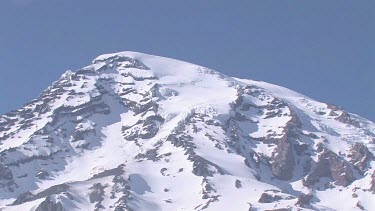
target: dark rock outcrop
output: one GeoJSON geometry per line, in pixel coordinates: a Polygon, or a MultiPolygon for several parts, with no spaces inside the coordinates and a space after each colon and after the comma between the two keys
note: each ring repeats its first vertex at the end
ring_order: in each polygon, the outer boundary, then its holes
{"type": "Polygon", "coordinates": [[[36,200],[42,198],[50,197],[50,196],[59,194],[63,193],[67,195],[71,195],[68,192],[69,187],[70,186],[64,183],[63,184],[55,185],[48,188],[38,193],[34,194],[28,191],[19,195],[16,200],[12,203],[12,205],[16,205],[21,204],[25,202],[36,200]]]}
{"type": "Polygon", "coordinates": [[[144,64],[138,60],[133,58],[128,57],[119,55],[114,55],[114,56],[103,59],[97,59],[92,62],[95,64],[101,62],[105,62],[109,64],[116,62],[129,62],[124,66],[127,68],[134,68],[146,70],[149,70],[149,68],[144,64]]]}
{"type": "Polygon", "coordinates": [[[258,201],[258,202],[263,203],[272,203],[276,201],[278,201],[282,199],[283,198],[277,195],[272,195],[267,193],[263,193],[258,201]]]}
{"type": "Polygon", "coordinates": [[[60,202],[56,202],[51,196],[48,196],[36,209],[35,211],[63,211],[63,207],[61,203],[60,202]]]}
{"type": "Polygon", "coordinates": [[[217,173],[224,175],[225,173],[220,167],[213,163],[197,155],[192,155],[194,156],[189,156],[189,160],[193,161],[193,173],[198,176],[202,176],[206,177],[208,176],[212,176],[217,173]]]}
{"type": "MultiPolygon", "coordinates": [[[[279,141],[278,145],[274,153],[271,164],[272,172],[278,179],[283,180],[288,180],[292,179],[295,167],[295,162],[293,146],[293,142],[298,136],[295,130],[301,127],[301,123],[298,116],[288,107],[291,113],[290,115],[291,119],[286,125],[284,129],[284,135],[279,141]]],[[[287,107],[286,103],[282,101],[277,101],[279,106],[287,107]]]]}
{"type": "Polygon", "coordinates": [[[350,114],[346,112],[340,107],[333,105],[328,105],[327,107],[331,110],[329,114],[331,116],[335,116],[335,120],[336,120],[342,123],[351,125],[355,127],[360,127],[360,123],[356,120],[352,118],[350,114]]]}
{"type": "Polygon", "coordinates": [[[158,115],[147,116],[144,120],[139,120],[135,125],[131,126],[123,126],[122,129],[124,138],[129,141],[133,141],[138,139],[140,138],[145,139],[149,139],[155,136],[159,130],[160,125],[164,122],[164,118],[158,115]]]}
{"type": "Polygon", "coordinates": [[[342,114],[335,118],[337,121],[347,124],[352,125],[352,126],[360,128],[361,127],[359,122],[356,120],[352,118],[351,118],[350,114],[346,113],[348,112],[343,111],[342,114]]]}
{"type": "Polygon", "coordinates": [[[13,175],[11,171],[5,164],[1,163],[0,164],[0,180],[11,180],[13,179],[13,175]]]}
{"type": "Polygon", "coordinates": [[[101,204],[104,199],[104,190],[106,187],[99,183],[95,183],[90,189],[92,190],[89,194],[90,203],[96,203],[95,206],[95,210],[103,209],[104,208],[102,204],[101,204]]]}
{"type": "Polygon", "coordinates": [[[135,159],[140,160],[144,159],[149,160],[156,161],[160,160],[160,156],[159,158],[158,155],[157,149],[149,149],[151,150],[147,150],[146,153],[139,153],[136,157],[135,155],[135,159]]]}
{"type": "Polygon", "coordinates": [[[35,196],[29,191],[24,193],[23,193],[18,196],[16,200],[11,204],[13,205],[18,205],[23,203],[26,202],[30,201],[35,196]]]}
{"type": "Polygon", "coordinates": [[[368,163],[374,159],[374,156],[363,143],[356,142],[351,150],[352,155],[351,153],[350,157],[351,157],[350,163],[352,163],[359,171],[362,175],[364,174],[368,167],[368,163]]]}
{"type": "Polygon", "coordinates": [[[314,185],[316,183],[323,177],[328,177],[332,178],[335,184],[341,186],[347,186],[353,182],[355,178],[349,164],[343,159],[334,153],[326,149],[324,149],[320,156],[318,161],[312,168],[309,174],[304,178],[303,183],[304,185],[309,187],[314,185]]]}
{"type": "Polygon", "coordinates": [[[49,174],[46,170],[42,169],[38,170],[38,171],[36,176],[40,179],[46,179],[49,175],[49,174]]]}
{"type": "Polygon", "coordinates": [[[300,206],[301,207],[309,207],[311,206],[310,203],[311,199],[312,201],[313,195],[309,194],[301,194],[298,198],[296,205],[300,206]]]}
{"type": "Polygon", "coordinates": [[[293,151],[293,147],[289,140],[288,140],[286,136],[285,138],[281,139],[276,149],[276,155],[272,160],[272,161],[271,165],[273,174],[279,179],[284,180],[288,180],[292,178],[293,176],[294,164],[295,166],[293,151]]]}
{"type": "Polygon", "coordinates": [[[370,191],[375,194],[375,171],[374,171],[371,177],[372,179],[370,185],[371,185],[369,191],[370,191]]]}
{"type": "Polygon", "coordinates": [[[362,206],[360,202],[357,202],[356,207],[357,207],[361,210],[365,210],[365,207],[364,209],[363,204],[362,206]]]}
{"type": "Polygon", "coordinates": [[[235,183],[235,187],[238,188],[242,188],[242,182],[240,180],[236,180],[235,183]]]}
{"type": "Polygon", "coordinates": [[[140,135],[140,138],[147,139],[154,137],[157,133],[161,124],[165,121],[164,120],[161,116],[155,115],[154,116],[150,116],[145,119],[142,126],[142,129],[139,135],[140,135]]]}

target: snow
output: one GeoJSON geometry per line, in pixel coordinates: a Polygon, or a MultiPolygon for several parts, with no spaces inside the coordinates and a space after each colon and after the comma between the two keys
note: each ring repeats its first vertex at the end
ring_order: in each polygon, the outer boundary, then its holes
{"type": "MultiPolygon", "coordinates": [[[[119,205],[119,198],[124,197],[127,206],[136,210],[247,210],[251,207],[260,210],[288,208],[295,209],[298,196],[302,193],[312,193],[315,197],[310,207],[299,209],[355,210],[358,202],[366,208],[375,207],[372,193],[366,190],[371,182],[370,170],[347,187],[336,187],[319,190],[303,186],[302,181],[305,175],[302,163],[307,158],[317,161],[319,153],[315,149],[319,142],[327,149],[341,156],[347,162],[351,161],[348,155],[353,144],[361,141],[374,153],[375,124],[354,114],[349,116],[362,124],[359,128],[339,121],[329,114],[332,109],[327,105],[285,88],[259,81],[231,78],[204,67],[172,59],[128,51],[98,56],[91,65],[76,72],[68,71],[36,100],[12,117],[0,116],[0,126],[4,124],[8,127],[0,131],[0,137],[11,137],[1,139],[0,151],[4,154],[2,161],[12,170],[14,177],[14,191],[0,189],[0,209],[11,210],[33,210],[44,200],[46,196],[13,206],[9,206],[20,194],[29,190],[36,195],[56,185],[68,184],[69,188],[64,192],[51,194],[53,201],[62,203],[67,210],[94,210],[99,203],[108,211],[119,205]],[[301,155],[294,154],[297,160],[293,178],[288,181],[278,180],[272,173],[270,163],[276,154],[278,141],[284,137],[291,124],[299,135],[292,140],[294,144],[305,144],[309,146],[306,153],[301,155]],[[150,132],[145,121],[147,117],[164,120],[152,122],[158,131],[149,138],[128,137],[133,134],[147,136],[150,132]],[[89,200],[95,184],[100,184],[104,187],[101,202],[89,200]],[[243,108],[235,108],[240,91],[249,85],[258,90],[242,94],[243,108]],[[278,201],[270,203],[259,203],[262,193],[280,196],[278,201]],[[39,112],[33,117],[27,117],[27,109],[36,110],[37,105],[47,105],[46,112],[39,112]],[[194,168],[207,168],[213,175],[197,175],[194,168]],[[123,177],[129,188],[126,193],[115,180],[123,177]],[[171,136],[183,138],[183,147],[169,140],[171,136]],[[48,172],[47,178],[37,177],[41,168],[48,172]],[[120,167],[124,170],[121,174],[113,173],[103,174],[120,167]],[[298,118],[302,126],[293,125],[294,117],[298,118]],[[361,187],[355,191],[357,198],[352,196],[354,187],[361,187]],[[23,127],[26,121],[32,122],[28,127],[23,127]],[[67,198],[67,193],[72,195],[74,199],[67,198]],[[193,157],[201,157],[198,162],[193,157]]],[[[319,182],[332,182],[327,177],[319,182]]],[[[374,160],[370,165],[375,168],[374,160]]]]}

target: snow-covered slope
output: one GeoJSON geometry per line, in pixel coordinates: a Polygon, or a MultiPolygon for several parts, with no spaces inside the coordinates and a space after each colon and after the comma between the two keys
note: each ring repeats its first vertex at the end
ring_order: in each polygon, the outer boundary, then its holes
{"type": "Polygon", "coordinates": [[[289,210],[372,210],[375,206],[375,160],[375,124],[354,114],[349,114],[339,107],[319,102],[285,88],[263,82],[229,77],[207,68],[176,60],[132,52],[123,52],[99,56],[90,65],[74,72],[68,71],[37,98],[20,109],[0,116],[0,210],[117,210],[289,210]]]}

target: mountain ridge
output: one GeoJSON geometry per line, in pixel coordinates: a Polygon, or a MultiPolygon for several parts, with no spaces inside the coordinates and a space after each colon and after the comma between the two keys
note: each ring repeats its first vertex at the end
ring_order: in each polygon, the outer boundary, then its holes
{"type": "Polygon", "coordinates": [[[0,116],[0,189],[0,205],[6,210],[73,210],[77,209],[92,210],[223,210],[233,208],[237,210],[295,209],[314,210],[321,209],[346,210],[372,208],[375,189],[374,157],[375,124],[357,115],[348,113],[339,107],[319,102],[288,89],[263,82],[229,77],[208,68],[172,59],[127,51],[102,55],[93,60],[92,64],[76,71],[67,71],[36,99],[17,110],[0,116]],[[332,194],[345,199],[345,203],[335,203],[332,194]]]}

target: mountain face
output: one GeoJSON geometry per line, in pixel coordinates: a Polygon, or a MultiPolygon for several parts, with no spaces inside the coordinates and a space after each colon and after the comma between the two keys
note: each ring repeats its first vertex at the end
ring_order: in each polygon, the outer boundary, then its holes
{"type": "Polygon", "coordinates": [[[318,102],[288,89],[263,82],[229,77],[207,68],[171,59],[132,52],[122,52],[100,56],[90,65],[74,72],[68,71],[37,98],[19,109],[0,116],[0,210],[25,210],[46,211],[77,210],[169,210],[174,211],[211,210],[370,210],[375,208],[375,124],[354,114],[349,114],[339,107],[318,102]]]}

